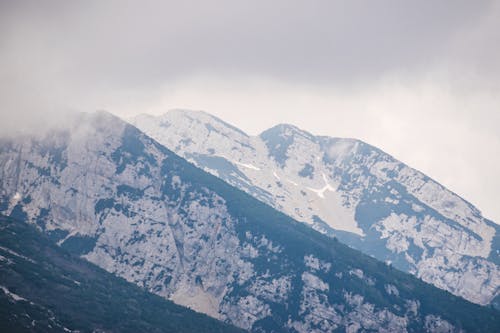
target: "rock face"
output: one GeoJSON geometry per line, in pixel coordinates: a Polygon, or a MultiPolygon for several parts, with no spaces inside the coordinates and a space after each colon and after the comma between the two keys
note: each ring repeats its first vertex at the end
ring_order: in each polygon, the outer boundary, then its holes
{"type": "MultiPolygon", "coordinates": [[[[42,137],[3,139],[0,143],[0,164],[2,172],[0,180],[0,213],[34,223],[62,247],[80,255],[91,262],[152,292],[213,317],[256,332],[290,331],[305,332],[332,332],[338,329],[351,332],[375,330],[396,332],[417,331],[498,331],[500,327],[498,313],[458,298],[358,252],[297,222],[215,177],[193,166],[132,126],[106,113],[83,115],[67,130],[54,131],[42,137]]],[[[327,198],[332,190],[316,190],[327,198]]],[[[226,164],[238,170],[238,163],[226,164]]],[[[225,161],[212,154],[216,161],[225,161]]]]}
{"type": "Polygon", "coordinates": [[[243,333],[244,331],[178,305],[161,297],[154,295],[75,256],[70,255],[37,230],[33,225],[0,215],[0,332],[48,332],[53,333],[112,332],[215,333],[243,333]]]}
{"type": "Polygon", "coordinates": [[[202,112],[174,110],[158,117],[143,115],[135,117],[131,122],[154,139],[198,166],[299,221],[304,222],[320,232],[336,237],[350,246],[470,301],[484,305],[500,298],[500,227],[483,217],[475,207],[428,177],[398,161],[380,150],[358,140],[314,136],[291,125],[277,125],[256,137],[252,137],[214,117],[202,112]]]}

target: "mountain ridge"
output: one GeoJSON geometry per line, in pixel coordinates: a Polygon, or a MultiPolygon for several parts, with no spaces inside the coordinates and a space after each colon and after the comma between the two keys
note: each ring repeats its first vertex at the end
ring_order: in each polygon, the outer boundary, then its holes
{"type": "Polygon", "coordinates": [[[366,253],[393,264],[398,268],[412,273],[427,281],[477,303],[487,304],[499,295],[500,274],[498,268],[500,227],[482,216],[478,209],[431,178],[405,165],[383,151],[360,140],[315,136],[292,125],[280,124],[255,136],[243,136],[222,126],[217,122],[206,124],[217,117],[191,112],[188,119],[178,110],[172,114],[168,112],[158,117],[169,126],[160,126],[153,116],[146,123],[139,116],[130,121],[152,137],[198,166],[281,211],[366,253]],[[479,272],[479,276],[472,277],[473,272],[479,272]]]}
{"type": "Polygon", "coordinates": [[[5,214],[22,217],[41,228],[57,243],[110,272],[161,296],[216,318],[256,332],[332,332],[336,330],[365,331],[369,330],[436,332],[444,328],[453,332],[491,330],[500,327],[498,312],[468,302],[394,269],[309,228],[210,174],[202,171],[132,126],[114,117],[96,115],[84,117],[67,132],[52,133],[45,140],[3,141],[0,145],[0,164],[3,168],[0,183],[2,210],[5,214]]]}

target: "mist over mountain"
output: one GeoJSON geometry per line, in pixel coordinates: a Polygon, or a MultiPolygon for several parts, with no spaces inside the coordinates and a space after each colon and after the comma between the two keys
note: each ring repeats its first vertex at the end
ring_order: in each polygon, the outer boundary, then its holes
{"type": "MultiPolygon", "coordinates": [[[[497,311],[461,299],[359,252],[330,237],[323,235],[221,180],[197,168],[136,128],[109,114],[101,113],[81,115],[66,129],[51,132],[42,138],[28,137],[0,140],[0,163],[2,170],[0,181],[0,213],[33,224],[61,247],[151,292],[215,318],[255,332],[332,332],[336,330],[357,331],[439,332],[444,331],[496,331],[500,325],[497,311]]],[[[331,190],[324,183],[309,190],[316,196],[327,196],[331,190]]],[[[254,169],[260,167],[238,159],[239,164],[227,162],[226,167],[254,169]]]]}

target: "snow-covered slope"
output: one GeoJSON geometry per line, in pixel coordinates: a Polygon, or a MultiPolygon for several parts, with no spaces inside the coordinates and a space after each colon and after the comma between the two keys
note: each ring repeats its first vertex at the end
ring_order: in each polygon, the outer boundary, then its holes
{"type": "Polygon", "coordinates": [[[278,125],[254,137],[204,112],[180,110],[172,110],[161,116],[140,115],[130,120],[134,125],[156,140],[198,166],[294,218],[308,224],[317,230],[338,238],[351,246],[435,285],[478,304],[487,304],[500,294],[500,273],[499,269],[500,227],[482,217],[480,212],[469,203],[423,174],[409,167],[378,149],[358,140],[315,136],[290,125],[278,125]]]}
{"type": "MultiPolygon", "coordinates": [[[[135,128],[106,113],[83,115],[67,130],[55,131],[45,136],[0,140],[0,213],[28,221],[38,226],[62,247],[80,255],[101,267],[157,294],[211,316],[257,332],[290,331],[304,332],[361,331],[422,332],[500,330],[500,320],[494,310],[469,303],[362,254],[297,222],[217,178],[193,166],[135,128]]],[[[241,160],[244,165],[251,161],[241,160]]]]}

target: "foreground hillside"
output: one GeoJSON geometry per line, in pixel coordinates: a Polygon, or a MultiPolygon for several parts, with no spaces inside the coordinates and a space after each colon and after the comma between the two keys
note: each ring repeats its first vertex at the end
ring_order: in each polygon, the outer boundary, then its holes
{"type": "Polygon", "coordinates": [[[151,294],[83,260],[73,256],[53,243],[31,225],[0,215],[0,332],[66,332],[73,331],[92,332],[96,331],[113,332],[240,332],[240,330],[151,294]]]}
{"type": "Polygon", "coordinates": [[[133,127],[106,113],[83,115],[68,129],[53,132],[43,137],[20,138],[1,141],[0,148],[0,166],[3,171],[0,180],[1,202],[0,209],[6,214],[19,217],[37,225],[58,244],[112,273],[173,301],[245,329],[261,332],[329,332],[339,331],[454,332],[487,332],[500,331],[500,319],[496,311],[473,304],[432,286],[348,247],[301,224],[189,163],[133,127]]]}

